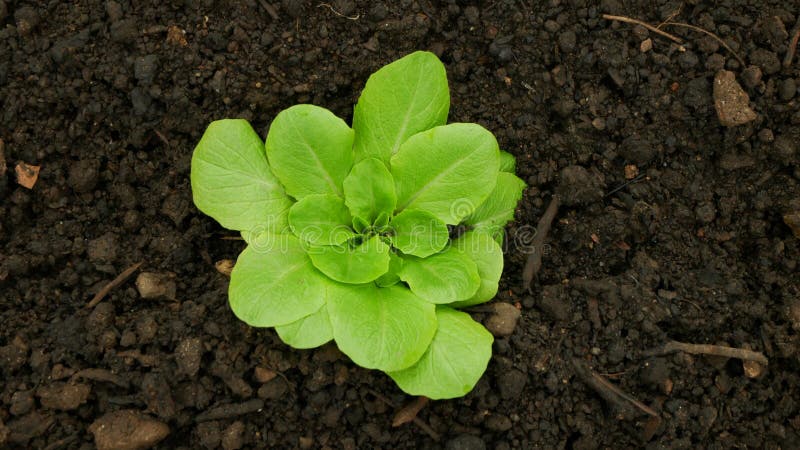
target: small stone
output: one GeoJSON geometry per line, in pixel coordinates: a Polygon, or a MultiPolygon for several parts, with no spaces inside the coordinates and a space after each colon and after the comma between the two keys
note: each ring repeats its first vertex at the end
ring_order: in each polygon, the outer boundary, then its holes
{"type": "Polygon", "coordinates": [[[715,78],[713,91],[714,103],[720,123],[724,126],[730,127],[740,125],[755,120],[757,116],[755,112],[749,106],[749,97],[736,80],[733,72],[723,70],[718,72],[715,78]]]}
{"type": "Polygon", "coordinates": [[[288,390],[288,386],[286,382],[283,378],[278,377],[262,385],[257,392],[257,396],[262,399],[266,399],[275,400],[281,398],[288,390]]]}
{"type": "Polygon", "coordinates": [[[229,278],[230,278],[233,269],[235,265],[235,261],[230,259],[223,259],[215,263],[215,267],[218,272],[229,278]]]}
{"type": "Polygon", "coordinates": [[[486,445],[480,437],[468,434],[462,434],[447,442],[445,446],[445,450],[486,450],[486,445]]]}
{"type": "Polygon", "coordinates": [[[257,382],[263,384],[269,382],[277,376],[277,373],[273,370],[261,367],[256,367],[254,371],[254,377],[257,382]]]}
{"type": "Polygon", "coordinates": [[[519,398],[521,395],[527,382],[527,375],[518,369],[512,369],[502,373],[497,380],[497,384],[501,397],[505,399],[519,398]]]}
{"type": "Polygon", "coordinates": [[[119,20],[123,17],[123,10],[121,5],[115,1],[111,0],[106,2],[105,6],[106,12],[112,22],[115,22],[119,20]]]}
{"type": "Polygon", "coordinates": [[[22,186],[28,189],[33,189],[37,181],[41,166],[34,165],[23,162],[19,162],[14,169],[17,176],[17,183],[22,186]]]}
{"type": "Polygon", "coordinates": [[[635,178],[639,173],[639,171],[638,166],[634,165],[626,165],[624,168],[624,175],[626,180],[631,180],[635,178]]]}
{"type": "Polygon", "coordinates": [[[19,416],[26,414],[32,410],[34,405],[34,400],[32,391],[18,391],[13,394],[11,398],[11,404],[9,411],[12,415],[19,416]]]}
{"type": "Polygon", "coordinates": [[[152,447],[166,437],[169,433],[169,426],[133,410],[121,410],[108,413],[93,422],[88,429],[94,436],[96,445],[98,450],[144,450],[152,447]]]}
{"type": "Polygon", "coordinates": [[[188,46],[188,42],[186,38],[186,31],[177,26],[173,25],[168,27],[167,32],[166,42],[169,44],[184,47],[188,46]]]}
{"type": "Polygon", "coordinates": [[[138,275],[135,283],[140,296],[145,299],[165,298],[171,300],[175,300],[177,286],[174,280],[174,275],[170,274],[164,274],[148,272],[143,272],[138,275]]]}
{"type": "Polygon", "coordinates": [[[494,336],[510,336],[516,327],[519,318],[521,314],[519,310],[513,305],[506,303],[496,303],[492,305],[494,312],[487,320],[485,326],[494,336]]]}
{"type": "Polygon", "coordinates": [[[645,53],[649,51],[653,48],[653,43],[651,38],[648,38],[641,42],[640,47],[640,52],[645,53]]]}
{"type": "Polygon", "coordinates": [[[745,376],[752,379],[760,377],[764,371],[764,367],[756,361],[743,361],[743,369],[745,376]]]}
{"type": "Polygon", "coordinates": [[[240,421],[236,421],[229,426],[223,431],[221,440],[222,448],[225,450],[237,450],[243,447],[244,443],[243,437],[245,429],[245,425],[240,421]]]}
{"type": "Polygon", "coordinates": [[[91,386],[84,384],[70,384],[62,382],[56,382],[39,388],[36,393],[39,398],[41,403],[44,408],[68,411],[76,409],[82,404],[86,402],[91,391],[91,386]]]}
{"type": "Polygon", "coordinates": [[[795,95],[797,90],[797,86],[794,78],[787,78],[779,83],[778,88],[778,95],[781,101],[788,101],[792,99],[795,95]]]}
{"type": "Polygon", "coordinates": [[[788,213],[783,216],[784,223],[791,229],[795,237],[800,239],[800,211],[796,211],[794,212],[788,213]]]}
{"type": "Polygon", "coordinates": [[[486,420],[486,427],[490,430],[500,432],[504,432],[510,429],[513,425],[511,421],[507,416],[500,414],[491,414],[486,420]]]}
{"type": "Polygon", "coordinates": [[[198,373],[203,353],[203,348],[201,340],[196,337],[191,338],[184,338],[178,345],[175,351],[175,360],[181,373],[188,375],[189,377],[193,377],[198,373]]]}
{"type": "Polygon", "coordinates": [[[562,52],[567,53],[571,53],[575,50],[577,39],[575,32],[571,30],[567,30],[558,35],[558,43],[560,48],[562,52]]]}
{"type": "Polygon", "coordinates": [[[760,68],[756,66],[752,65],[746,68],[742,73],[742,79],[745,86],[750,89],[754,89],[761,83],[762,79],[762,72],[760,68]]]}

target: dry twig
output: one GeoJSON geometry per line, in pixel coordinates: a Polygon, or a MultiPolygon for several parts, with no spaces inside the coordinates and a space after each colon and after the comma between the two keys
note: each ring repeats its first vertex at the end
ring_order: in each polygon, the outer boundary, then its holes
{"type": "Polygon", "coordinates": [[[639,25],[653,32],[671,40],[679,44],[683,43],[682,39],[645,22],[635,19],[623,16],[620,16],[604,14],[602,16],[604,19],[618,21],[631,24],[639,25]]]}
{"type": "Polygon", "coordinates": [[[633,406],[645,413],[654,417],[659,417],[658,413],[651,408],[629,395],[600,375],[591,370],[586,363],[577,358],[573,358],[573,365],[578,375],[587,385],[593,389],[605,400],[618,408],[621,413],[632,413],[631,406],[633,406]]]}
{"type": "Polygon", "coordinates": [[[101,302],[107,294],[127,280],[144,262],[139,262],[127,268],[119,275],[100,290],[86,306],[86,308],[92,308],[101,302]]]}
{"type": "Polygon", "coordinates": [[[693,344],[674,341],[670,341],[662,346],[649,350],[643,352],[642,355],[646,357],[663,355],[681,352],[697,355],[701,354],[735,358],[745,361],[754,361],[764,365],[768,365],[768,360],[763,353],[747,349],[736,348],[724,346],[704,344],[693,344]]]}
{"type": "Polygon", "coordinates": [[[791,66],[796,50],[798,43],[800,40],[800,19],[798,19],[793,35],[789,43],[785,57],[782,64],[784,68],[788,68],[791,66]]]}
{"type": "MultiPolygon", "coordinates": [[[[441,440],[441,436],[434,430],[425,422],[418,417],[414,417],[412,420],[417,426],[428,434],[434,441],[438,442],[441,440]]],[[[378,399],[389,406],[396,409],[397,407],[393,402],[378,392],[370,388],[367,388],[367,391],[373,395],[378,399]]]]}
{"type": "Polygon", "coordinates": [[[392,427],[398,427],[406,423],[413,421],[417,416],[421,409],[428,403],[429,399],[424,396],[418,396],[413,401],[402,408],[396,413],[393,419],[392,427]]]}
{"type": "Polygon", "coordinates": [[[360,18],[360,14],[358,14],[354,16],[349,16],[345,15],[338,11],[331,5],[327,3],[321,3],[316,6],[319,7],[326,7],[332,11],[335,15],[345,18],[349,20],[357,20],[360,18]]]}
{"type": "Polygon", "coordinates": [[[558,196],[554,194],[547,209],[538,222],[535,235],[532,244],[532,250],[526,262],[522,275],[522,286],[523,290],[530,291],[530,286],[534,277],[541,267],[542,261],[542,254],[544,242],[558,209],[560,201],[558,196]]]}
{"type": "Polygon", "coordinates": [[[719,43],[734,56],[743,68],[746,66],[744,60],[733,50],[720,38],[718,36],[711,32],[696,26],[684,23],[674,22],[670,22],[663,24],[666,26],[675,26],[682,27],[705,34],[711,37],[719,43]]]}

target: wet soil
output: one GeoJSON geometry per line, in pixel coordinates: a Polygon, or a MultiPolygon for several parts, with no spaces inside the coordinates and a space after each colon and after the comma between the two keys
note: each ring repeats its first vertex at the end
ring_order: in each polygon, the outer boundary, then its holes
{"type": "Polygon", "coordinates": [[[603,0],[330,2],[231,0],[41,2],[0,0],[0,181],[0,444],[15,448],[147,448],[436,448],[459,449],[558,448],[800,448],[800,241],[787,218],[800,211],[800,61],[782,65],[800,21],[797,1],[725,0],[716,2],[603,0]],[[215,270],[214,261],[235,258],[244,245],[193,207],[188,177],[191,153],[208,121],[226,117],[246,117],[262,134],[278,111],[301,101],[319,104],[350,120],[353,105],[369,73],[416,48],[434,50],[447,66],[452,92],[451,121],[477,122],[494,131],[502,147],[518,157],[518,174],[530,184],[509,234],[505,271],[496,301],[518,305],[522,314],[510,337],[497,337],[490,366],[474,391],[462,399],[432,402],[418,414],[440,439],[413,424],[391,427],[396,409],[412,401],[383,374],[358,368],[332,347],[297,352],[283,345],[272,331],[251,329],[235,319],[226,303],[227,278],[215,270]],[[745,124],[723,127],[715,109],[713,79],[722,68],[734,73],[755,112],[745,124]],[[740,360],[684,354],[647,357],[645,351],[671,341],[750,348],[768,356],[768,367],[745,367],[740,360]],[[532,230],[555,192],[563,199],[530,294],[519,287],[532,230]],[[120,272],[137,263],[173,288],[172,298],[142,298],[131,279],[115,288],[93,309],[84,305],[120,272]],[[684,39],[682,46],[642,27],[603,19],[603,13],[627,16],[657,25],[665,21],[688,23],[721,37],[730,50],[708,34],[669,25],[662,29],[684,39]],[[588,369],[656,413],[608,401],[587,380],[588,369]],[[21,162],[41,168],[32,190],[18,184],[14,167],[21,162]]]}

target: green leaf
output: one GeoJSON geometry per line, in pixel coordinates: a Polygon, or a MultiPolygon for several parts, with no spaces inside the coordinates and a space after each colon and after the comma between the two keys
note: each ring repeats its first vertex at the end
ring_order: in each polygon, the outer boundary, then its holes
{"type": "Polygon", "coordinates": [[[284,110],[278,114],[272,123],[266,141],[266,152],[273,172],[290,195],[298,200],[310,194],[330,194],[343,197],[342,183],[352,167],[353,159],[352,148],[354,133],[345,122],[326,109],[314,105],[300,104],[284,110]]]}
{"type": "Polygon", "coordinates": [[[436,311],[438,326],[434,339],[426,352],[416,364],[404,370],[387,372],[402,390],[411,395],[427,397],[434,400],[462,397],[472,390],[486,369],[491,356],[493,337],[483,326],[473,320],[468,314],[439,306],[436,311]]]}
{"type": "Polygon", "coordinates": [[[462,308],[486,302],[495,297],[498,289],[498,284],[501,277],[504,263],[502,248],[489,234],[481,231],[469,231],[451,243],[471,258],[476,264],[481,283],[476,293],[469,299],[448,305],[455,308],[462,308]]]}
{"type": "Polygon", "coordinates": [[[315,348],[325,344],[333,339],[333,333],[326,305],[323,305],[318,311],[297,321],[284,325],[276,326],[275,330],[283,342],[295,348],[302,349],[306,349],[315,348]]]}
{"type": "Polygon", "coordinates": [[[395,253],[391,251],[390,256],[390,260],[389,267],[386,273],[385,273],[375,280],[376,285],[380,287],[386,287],[394,285],[400,282],[399,273],[402,268],[403,263],[403,259],[395,253]]]}
{"type": "Polygon", "coordinates": [[[343,182],[343,186],[346,204],[353,216],[362,218],[372,225],[380,215],[391,214],[395,207],[397,200],[393,178],[383,162],[374,158],[370,158],[357,163],[343,182]]]}
{"type": "MultiPolygon", "coordinates": [[[[339,246],[308,247],[308,253],[315,267],[332,279],[344,283],[359,284],[373,281],[388,271],[390,259],[390,247],[383,242],[379,236],[374,236],[357,245],[353,245],[349,242],[339,246]]],[[[360,236],[353,239],[361,239],[360,236]]]]}
{"type": "Polygon", "coordinates": [[[401,370],[412,365],[424,354],[434,335],[436,328],[436,317],[434,305],[421,300],[406,288],[398,285],[384,288],[380,288],[372,284],[351,287],[349,296],[332,297],[329,301],[328,308],[334,336],[339,349],[362,367],[387,371],[401,370]]]}
{"type": "Polygon", "coordinates": [[[267,233],[262,233],[240,254],[231,275],[229,290],[229,301],[234,314],[241,320],[254,327],[270,327],[287,324],[296,321],[317,311],[325,302],[327,289],[335,283],[315,269],[300,242],[296,237],[289,235],[274,235],[267,233]]]}
{"type": "Polygon", "coordinates": [[[470,299],[477,291],[481,284],[481,281],[476,264],[469,256],[457,248],[451,246],[442,252],[426,258],[420,258],[412,256],[404,256],[402,268],[399,273],[400,278],[408,284],[412,292],[429,302],[439,304],[445,304],[470,299]]]}
{"type": "Polygon", "coordinates": [[[474,229],[482,229],[493,235],[501,233],[508,222],[514,219],[515,208],[522,197],[526,184],[521,179],[510,173],[500,172],[493,191],[484,203],[479,206],[473,213],[464,220],[464,224],[468,225],[474,229]]]}
{"type": "Polygon", "coordinates": [[[500,153],[500,171],[502,172],[515,173],[516,165],[516,159],[511,153],[501,150],[500,153]]]}
{"type": "Polygon", "coordinates": [[[356,134],[354,146],[357,160],[371,157],[375,157],[386,163],[409,137],[417,133],[446,123],[450,101],[448,85],[444,66],[434,54],[427,52],[414,52],[381,68],[370,76],[354,110],[353,125],[356,134]]]}
{"type": "Polygon", "coordinates": [[[199,210],[215,219],[225,228],[241,231],[249,230],[282,229],[286,227],[288,210],[292,203],[270,169],[261,139],[245,119],[229,119],[211,122],[193,153],[190,178],[194,202],[199,210]]]}
{"type": "Polygon", "coordinates": [[[454,123],[418,133],[407,140],[391,160],[391,171],[395,180],[398,199],[396,214],[406,209],[417,209],[429,212],[447,224],[454,225],[459,223],[487,198],[495,184],[499,167],[499,151],[497,142],[491,133],[477,124],[454,123]]]}
{"type": "Polygon", "coordinates": [[[289,212],[289,223],[294,234],[305,242],[314,245],[337,245],[343,243],[356,235],[351,228],[352,218],[343,200],[336,196],[328,194],[315,194],[306,196],[293,205],[289,212]]]}
{"type": "Polygon", "coordinates": [[[406,254],[424,258],[440,251],[447,245],[449,238],[449,232],[446,224],[425,211],[406,209],[391,220],[392,240],[393,246],[406,254]]]}

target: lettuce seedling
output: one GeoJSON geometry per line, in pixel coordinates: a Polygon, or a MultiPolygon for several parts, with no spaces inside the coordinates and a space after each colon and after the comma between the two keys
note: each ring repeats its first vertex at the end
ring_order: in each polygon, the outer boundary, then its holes
{"type": "Polygon", "coordinates": [[[496,294],[503,266],[502,229],[511,220],[525,184],[513,174],[515,161],[512,155],[501,151],[493,134],[475,123],[446,123],[450,100],[445,68],[433,53],[415,52],[380,69],[369,78],[354,110],[352,128],[326,109],[304,103],[279,112],[271,125],[264,143],[246,120],[221,120],[211,123],[193,153],[190,179],[196,206],[228,229],[240,231],[248,246],[239,256],[230,278],[229,303],[236,316],[253,327],[274,327],[281,340],[296,348],[313,348],[332,341],[359,366],[385,371],[405,392],[437,399],[461,397],[472,389],[486,368],[491,355],[492,335],[459,308],[490,301],[496,294]]]}

